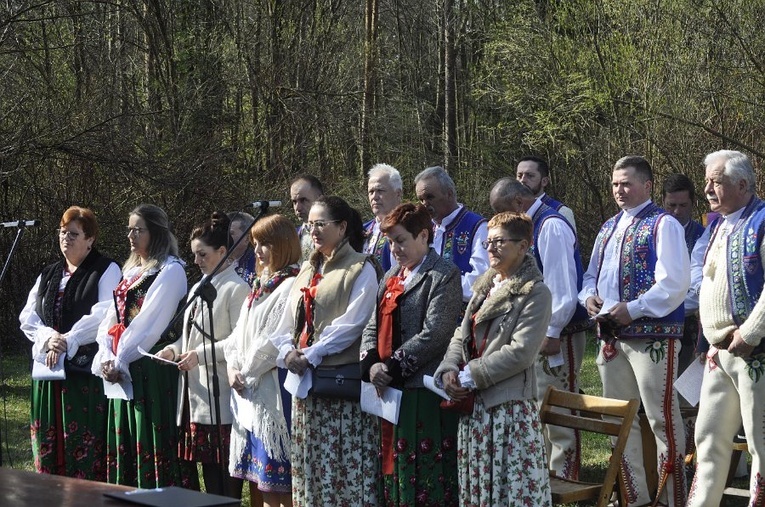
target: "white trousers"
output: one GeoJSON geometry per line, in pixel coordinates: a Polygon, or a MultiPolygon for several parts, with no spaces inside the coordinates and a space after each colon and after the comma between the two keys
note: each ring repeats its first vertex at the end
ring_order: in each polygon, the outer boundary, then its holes
{"type": "MultiPolygon", "coordinates": [[[[561,366],[551,368],[548,361],[548,357],[540,355],[535,364],[539,404],[541,404],[544,393],[550,385],[558,389],[574,393],[579,393],[579,374],[586,346],[586,332],[574,333],[576,334],[560,335],[561,351],[564,362],[561,366]]],[[[554,426],[544,426],[543,431],[549,461],[548,465],[549,469],[555,471],[557,476],[569,479],[578,480],[581,458],[581,444],[579,432],[573,429],[554,426]]]]}
{"type": "MultiPolygon", "coordinates": [[[[660,501],[666,505],[681,507],[685,505],[686,493],[686,483],[683,463],[685,451],[684,427],[680,412],[678,398],[673,386],[676,377],[679,348],[678,340],[670,338],[659,339],[648,337],[615,341],[611,355],[607,350],[605,342],[601,341],[596,362],[602,379],[604,396],[619,399],[640,399],[656,441],[658,475],[668,474],[666,485],[661,494],[660,501]]],[[[633,421],[623,457],[622,466],[626,483],[628,505],[642,505],[651,503],[645,473],[639,417],[633,421]]]]}
{"type": "Polygon", "coordinates": [[[703,380],[695,433],[697,460],[696,471],[689,495],[688,506],[716,506],[720,504],[731,460],[733,439],[743,425],[752,462],[750,478],[750,506],[765,505],[765,470],[763,464],[765,453],[765,352],[746,359],[733,356],[725,350],[721,350],[711,347],[707,359],[703,380]]]}

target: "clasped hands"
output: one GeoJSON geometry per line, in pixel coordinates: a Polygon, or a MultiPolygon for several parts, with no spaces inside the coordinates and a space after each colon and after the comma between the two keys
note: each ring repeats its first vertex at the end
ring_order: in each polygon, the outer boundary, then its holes
{"type": "Polygon", "coordinates": [[[297,349],[293,349],[285,356],[285,365],[289,371],[297,375],[303,375],[310,365],[308,360],[303,351],[297,349]]]}
{"type": "Polygon", "coordinates": [[[60,354],[65,354],[67,351],[67,340],[66,336],[54,331],[50,338],[46,341],[45,348],[47,350],[45,363],[48,368],[53,368],[58,362],[60,354]]]}
{"type": "Polygon", "coordinates": [[[122,372],[114,367],[114,360],[109,360],[103,363],[102,362],[101,371],[102,377],[107,381],[113,383],[117,383],[121,381],[123,377],[122,372]]]}
{"type": "Polygon", "coordinates": [[[464,399],[470,393],[470,389],[463,387],[462,386],[459,380],[459,374],[455,371],[448,371],[443,373],[441,378],[444,386],[444,390],[452,401],[458,402],[464,399]]]}

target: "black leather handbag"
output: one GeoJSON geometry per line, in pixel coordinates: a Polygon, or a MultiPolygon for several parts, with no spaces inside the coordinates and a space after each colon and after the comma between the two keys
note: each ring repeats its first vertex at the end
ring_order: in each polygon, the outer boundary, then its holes
{"type": "Polygon", "coordinates": [[[358,362],[349,364],[330,366],[318,366],[312,370],[312,386],[310,394],[319,397],[360,401],[361,383],[361,368],[358,362]]]}

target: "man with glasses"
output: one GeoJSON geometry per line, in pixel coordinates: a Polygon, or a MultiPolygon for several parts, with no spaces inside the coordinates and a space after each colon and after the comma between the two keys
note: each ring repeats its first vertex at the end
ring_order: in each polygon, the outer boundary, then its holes
{"type": "MultiPolygon", "coordinates": [[[[665,505],[684,506],[686,497],[684,429],[677,394],[672,385],[676,379],[680,339],[683,333],[684,312],[683,301],[690,284],[689,259],[682,227],[678,221],[651,201],[653,174],[649,162],[641,156],[628,156],[616,161],[612,176],[612,193],[621,211],[603,224],[595,242],[578,300],[599,323],[599,349],[596,361],[602,381],[604,396],[619,399],[640,399],[655,437],[661,502],[665,505]]],[[[647,486],[639,421],[637,416],[631,428],[623,458],[623,466],[628,505],[650,505],[652,493],[647,486]]]]}
{"type": "MultiPolygon", "coordinates": [[[[544,393],[549,385],[561,390],[579,393],[578,378],[586,343],[586,330],[593,326],[585,309],[578,303],[577,295],[581,287],[583,269],[577,240],[573,227],[560,213],[543,203],[531,190],[516,179],[505,177],[496,182],[490,193],[490,205],[495,213],[508,211],[527,213],[533,220],[533,242],[529,250],[534,257],[552,296],[552,316],[535,368],[538,394],[544,393]]],[[[552,426],[543,428],[548,449],[549,469],[555,471],[558,477],[577,480],[581,461],[581,446],[579,432],[572,429],[552,426]]]]}
{"type": "Polygon", "coordinates": [[[434,222],[434,233],[433,248],[444,258],[451,261],[460,269],[463,300],[466,305],[472,295],[472,286],[476,279],[489,268],[488,254],[480,244],[488,238],[487,221],[480,215],[469,210],[457,201],[455,184],[444,168],[437,166],[427,168],[418,174],[414,179],[417,198],[428,210],[434,222]]]}

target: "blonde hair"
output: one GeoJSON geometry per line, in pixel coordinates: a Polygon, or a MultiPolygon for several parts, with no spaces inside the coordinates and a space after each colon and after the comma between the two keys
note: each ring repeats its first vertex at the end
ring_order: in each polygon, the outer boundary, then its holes
{"type": "Polygon", "coordinates": [[[146,262],[142,264],[142,259],[133,251],[123,267],[123,273],[127,272],[132,268],[138,266],[144,271],[160,266],[171,256],[178,257],[178,241],[172,232],[169,219],[165,211],[157,206],[150,204],[141,204],[129,214],[138,216],[144,220],[150,236],[148,258],[146,262]]]}

